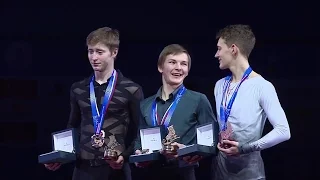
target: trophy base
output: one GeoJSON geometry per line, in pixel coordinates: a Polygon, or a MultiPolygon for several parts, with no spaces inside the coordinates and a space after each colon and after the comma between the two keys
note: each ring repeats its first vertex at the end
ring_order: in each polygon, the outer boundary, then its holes
{"type": "Polygon", "coordinates": [[[75,161],[76,159],[76,155],[75,153],[71,153],[57,150],[48,153],[42,154],[38,156],[38,162],[42,164],[55,163],[59,163],[64,164],[75,161]]]}
{"type": "Polygon", "coordinates": [[[163,148],[163,152],[166,154],[170,154],[174,155],[178,153],[178,150],[176,146],[168,145],[164,145],[163,148]]]}
{"type": "Polygon", "coordinates": [[[199,156],[206,157],[211,156],[216,154],[216,150],[215,147],[211,146],[202,145],[196,144],[192,144],[194,145],[189,145],[185,147],[178,150],[178,155],[179,157],[192,156],[198,155],[199,156]]]}
{"type": "Polygon", "coordinates": [[[111,160],[116,161],[118,158],[118,153],[115,151],[111,150],[107,150],[106,152],[105,150],[104,159],[109,160],[111,160]]]}
{"type": "Polygon", "coordinates": [[[231,145],[227,144],[220,143],[222,148],[224,149],[228,149],[232,147],[231,145]]]}

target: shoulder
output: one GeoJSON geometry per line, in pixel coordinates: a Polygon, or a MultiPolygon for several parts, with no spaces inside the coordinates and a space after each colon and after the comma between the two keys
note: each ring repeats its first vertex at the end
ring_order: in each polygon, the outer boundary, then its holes
{"type": "Polygon", "coordinates": [[[189,89],[185,92],[192,98],[193,98],[197,99],[206,98],[206,95],[202,93],[196,91],[190,90],[189,89]]]}
{"type": "Polygon", "coordinates": [[[126,90],[131,94],[135,94],[137,91],[142,90],[142,87],[137,83],[128,78],[123,76],[120,81],[119,84],[126,90]]]}
{"type": "Polygon", "coordinates": [[[83,79],[72,83],[70,88],[72,92],[73,91],[76,89],[83,89],[87,87],[87,83],[90,81],[90,77],[85,78],[83,79]]]}
{"type": "Polygon", "coordinates": [[[140,102],[142,108],[143,108],[151,104],[152,104],[152,103],[154,100],[156,96],[156,95],[157,94],[153,95],[142,100],[141,103],[140,102]]]}
{"type": "Polygon", "coordinates": [[[150,108],[151,108],[152,104],[153,103],[156,96],[157,95],[153,95],[153,96],[148,97],[144,99],[140,102],[140,109],[142,113],[143,114],[147,113],[150,108]]]}
{"type": "Polygon", "coordinates": [[[259,91],[261,96],[268,96],[272,94],[276,93],[276,91],[275,87],[272,82],[271,82],[267,80],[261,76],[260,77],[256,79],[256,84],[259,89],[259,91]]]}
{"type": "Polygon", "coordinates": [[[202,93],[195,91],[191,90],[187,90],[189,91],[186,91],[187,95],[188,98],[195,103],[204,103],[208,102],[208,99],[206,95],[202,93]]]}
{"type": "Polygon", "coordinates": [[[275,89],[274,85],[269,81],[267,80],[262,76],[257,76],[259,77],[254,77],[256,78],[252,79],[254,84],[258,89],[261,93],[262,92],[274,91],[275,89]]]}
{"type": "Polygon", "coordinates": [[[215,88],[216,89],[222,86],[224,82],[226,77],[222,78],[217,81],[216,81],[214,89],[215,88]]]}
{"type": "Polygon", "coordinates": [[[219,90],[222,90],[224,82],[225,82],[225,78],[227,77],[224,77],[222,78],[217,81],[216,82],[214,88],[214,95],[217,96],[215,95],[219,94],[219,90]]]}

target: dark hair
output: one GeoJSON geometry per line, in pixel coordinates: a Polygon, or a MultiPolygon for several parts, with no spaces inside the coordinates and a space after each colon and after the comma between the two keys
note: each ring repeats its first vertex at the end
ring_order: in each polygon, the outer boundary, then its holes
{"type": "Polygon", "coordinates": [[[228,47],[229,47],[233,44],[234,44],[239,48],[241,53],[248,58],[254,47],[256,39],[254,34],[251,29],[249,25],[235,24],[237,25],[231,25],[227,26],[219,31],[216,36],[217,40],[218,39],[220,38],[224,40],[228,47]]]}

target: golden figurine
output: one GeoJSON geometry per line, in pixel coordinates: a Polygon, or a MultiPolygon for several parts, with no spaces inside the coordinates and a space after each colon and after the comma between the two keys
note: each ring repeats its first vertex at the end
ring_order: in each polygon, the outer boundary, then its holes
{"type": "Polygon", "coordinates": [[[115,136],[113,135],[111,136],[109,136],[109,142],[106,146],[104,154],[104,159],[111,160],[117,160],[118,156],[119,156],[119,152],[116,149],[116,147],[120,145],[116,140],[115,136]]]}
{"type": "Polygon", "coordinates": [[[167,128],[168,129],[168,133],[166,137],[165,136],[165,140],[164,138],[162,142],[163,148],[163,152],[165,152],[167,154],[177,154],[178,147],[171,144],[174,143],[177,139],[181,138],[175,134],[175,129],[174,131],[173,125],[172,125],[167,128]]]}

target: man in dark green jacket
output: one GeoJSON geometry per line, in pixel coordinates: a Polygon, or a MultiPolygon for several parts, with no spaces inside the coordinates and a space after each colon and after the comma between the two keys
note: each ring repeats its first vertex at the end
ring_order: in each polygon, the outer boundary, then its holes
{"type": "MultiPolygon", "coordinates": [[[[165,47],[159,56],[158,65],[158,70],[162,75],[162,85],[156,94],[143,100],[140,107],[142,115],[140,125],[140,129],[163,125],[166,127],[173,126],[176,134],[180,137],[173,145],[177,146],[179,148],[196,143],[196,126],[213,122],[217,122],[213,114],[212,108],[206,96],[201,93],[186,89],[183,84],[184,80],[188,74],[191,66],[191,59],[189,53],[181,46],[177,44],[173,44],[165,47]]],[[[137,163],[136,167],[146,167],[140,170],[144,170],[148,173],[138,173],[143,175],[145,179],[177,179],[194,180],[195,178],[194,167],[201,158],[200,156],[186,157],[182,160],[178,160],[176,155],[170,155],[164,153],[165,161],[145,163],[137,163]],[[151,175],[151,177],[146,176],[146,174],[151,175]]],[[[141,154],[141,142],[140,137],[138,137],[135,144],[135,154],[141,154]]]]}

